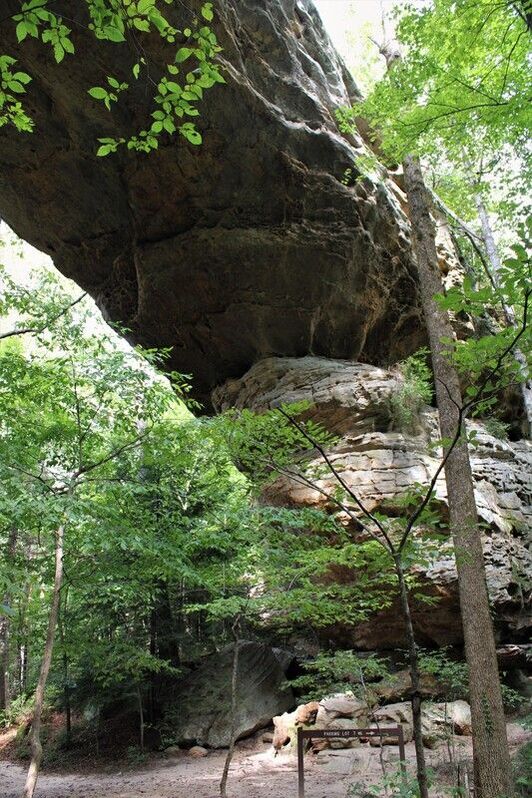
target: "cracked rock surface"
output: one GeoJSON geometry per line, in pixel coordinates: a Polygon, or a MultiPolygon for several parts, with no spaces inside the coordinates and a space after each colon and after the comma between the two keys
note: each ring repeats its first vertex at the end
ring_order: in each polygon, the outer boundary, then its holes
{"type": "MultiPolygon", "coordinates": [[[[21,10],[16,0],[5,0],[0,28],[0,44],[33,79],[28,86],[27,107],[36,124],[34,134],[20,134],[7,126],[0,130],[0,214],[17,233],[52,257],[58,269],[91,293],[109,319],[124,323],[132,340],[150,346],[173,347],[170,367],[193,376],[195,395],[208,404],[210,390],[228,378],[241,376],[254,362],[270,355],[324,355],[389,365],[417,348],[425,338],[416,307],[416,288],[407,223],[395,185],[385,177],[343,184],[345,174],[365,148],[361,138],[341,136],[333,112],[357,95],[357,89],[334,50],[311,0],[218,0],[213,27],[224,50],[221,55],[227,84],[206,92],[197,122],[205,143],[199,148],[169,137],[149,156],[123,151],[103,159],[95,156],[98,136],[126,136],[145,126],[151,112],[151,91],[140,81],[123,94],[111,113],[86,93],[110,74],[129,80],[137,55],[132,48],[97,41],[86,29],[86,5],[75,0],[62,0],[61,11],[71,22],[76,55],[56,65],[49,48],[29,37],[19,46],[9,13],[21,10]]],[[[155,76],[173,56],[156,36],[142,39],[155,76]]],[[[176,28],[183,28],[198,0],[173,5],[176,28]]]]}
{"type": "MultiPolygon", "coordinates": [[[[270,358],[257,364],[239,380],[231,380],[213,393],[213,402],[218,408],[245,407],[258,411],[285,403],[309,401],[313,404],[308,416],[338,436],[338,443],[329,454],[347,483],[370,510],[388,512],[397,505],[395,501],[416,482],[429,483],[439,463],[438,457],[428,449],[430,442],[438,439],[436,412],[427,406],[421,413],[418,432],[413,434],[394,429],[389,402],[392,393],[400,389],[402,379],[399,372],[344,360],[305,357],[300,359],[270,358]]],[[[531,623],[530,592],[532,525],[532,444],[528,441],[511,442],[493,437],[480,422],[469,425],[477,430],[477,445],[470,450],[479,518],[487,526],[483,537],[488,588],[495,611],[497,631],[500,639],[521,639],[526,643],[531,623]]],[[[419,573],[429,594],[439,599],[434,606],[418,605],[415,610],[415,620],[420,642],[444,645],[460,642],[461,636],[456,570],[450,543],[440,545],[436,559],[419,573]]],[[[342,634],[342,642],[369,649],[402,646],[403,632],[396,606],[342,634]]],[[[292,506],[324,506],[325,498],[316,490],[282,476],[268,489],[267,501],[292,506]]],[[[437,480],[435,490],[442,517],[446,517],[446,488],[443,476],[437,480]]],[[[335,486],[333,479],[326,474],[317,483],[328,492],[335,486]]]]}

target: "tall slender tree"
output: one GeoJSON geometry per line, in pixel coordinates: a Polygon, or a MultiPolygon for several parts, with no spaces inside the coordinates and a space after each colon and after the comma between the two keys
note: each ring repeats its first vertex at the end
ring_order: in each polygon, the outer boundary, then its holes
{"type": "Polygon", "coordinates": [[[443,292],[435,241],[434,225],[430,213],[430,206],[419,160],[411,155],[403,160],[413,240],[417,261],[422,308],[429,338],[441,432],[443,442],[449,510],[449,524],[455,551],[466,656],[469,667],[469,691],[472,714],[475,782],[478,798],[498,798],[511,793],[511,771],[504,712],[499,679],[495,642],[486,584],[483,551],[472,478],[459,377],[449,357],[448,342],[455,338],[448,315],[438,304],[435,297],[443,292]]]}

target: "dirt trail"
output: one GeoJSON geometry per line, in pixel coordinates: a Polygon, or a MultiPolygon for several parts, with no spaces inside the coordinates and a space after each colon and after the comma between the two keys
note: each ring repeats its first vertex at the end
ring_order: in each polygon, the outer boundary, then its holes
{"type": "MultiPolygon", "coordinates": [[[[113,773],[73,775],[61,774],[54,775],[46,774],[39,778],[36,798],[140,798],[144,796],[151,798],[219,798],[218,785],[224,762],[224,753],[213,752],[203,759],[196,759],[186,756],[158,760],[141,770],[125,770],[113,773]]],[[[297,772],[294,758],[285,755],[274,758],[269,748],[267,751],[239,752],[231,772],[230,795],[234,798],[289,798],[297,796],[297,772]]],[[[326,772],[314,762],[309,762],[307,798],[345,798],[351,777],[326,772]]],[[[20,798],[26,770],[19,765],[3,761],[0,765],[0,797],[5,798],[20,798]]]]}
{"type": "MultiPolygon", "coordinates": [[[[40,777],[35,798],[160,798],[218,798],[218,786],[225,756],[224,752],[212,751],[207,757],[196,759],[183,752],[176,756],[155,759],[141,769],[126,769],[95,773],[71,774],[45,774],[40,777]]],[[[295,757],[284,752],[275,758],[272,747],[256,740],[243,742],[237,752],[231,769],[230,798],[297,798],[297,766],[295,757]]],[[[329,751],[305,757],[306,787],[305,798],[346,798],[350,783],[363,782],[366,786],[378,782],[382,775],[379,749],[364,745],[348,751],[329,751]]],[[[20,798],[25,777],[25,767],[4,760],[0,762],[0,798],[20,798]]],[[[520,727],[510,723],[508,727],[510,741],[514,750],[532,736],[520,727]]],[[[446,758],[444,745],[427,753],[429,767],[438,767],[446,758]]],[[[455,745],[465,760],[471,757],[471,739],[466,737],[454,737],[455,745]]],[[[394,770],[398,760],[397,747],[383,748],[383,755],[388,771],[394,770]]],[[[409,743],[406,747],[409,770],[413,765],[415,755],[413,744],[409,743]]]]}

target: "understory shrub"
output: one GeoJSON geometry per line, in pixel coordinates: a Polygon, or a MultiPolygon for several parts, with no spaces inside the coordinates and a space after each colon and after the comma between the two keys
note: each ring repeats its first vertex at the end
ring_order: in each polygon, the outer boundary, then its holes
{"type": "Polygon", "coordinates": [[[422,349],[403,361],[399,365],[403,380],[398,390],[389,397],[389,410],[392,428],[405,433],[414,433],[418,431],[419,425],[420,413],[424,405],[431,403],[433,394],[432,387],[432,376],[427,363],[427,349],[422,349]]]}

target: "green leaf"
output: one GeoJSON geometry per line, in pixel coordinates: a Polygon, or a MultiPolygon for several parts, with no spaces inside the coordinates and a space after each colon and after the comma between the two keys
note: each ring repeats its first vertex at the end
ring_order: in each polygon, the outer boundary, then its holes
{"type": "Polygon", "coordinates": [[[65,53],[63,47],[60,43],[56,43],[54,46],[54,56],[57,63],[59,63],[63,60],[65,53]]]}
{"type": "Polygon", "coordinates": [[[213,11],[213,4],[210,2],[203,4],[201,11],[202,16],[208,21],[212,21],[214,16],[213,11]]]}
{"type": "Polygon", "coordinates": [[[31,77],[27,74],[23,72],[17,72],[13,74],[13,79],[23,84],[27,84],[31,81],[31,77]]]}
{"type": "Polygon", "coordinates": [[[110,26],[105,27],[103,32],[106,39],[110,41],[117,42],[122,42],[126,40],[123,34],[118,28],[110,26]]]}
{"type": "Polygon", "coordinates": [[[75,50],[74,46],[71,40],[70,39],[65,37],[65,38],[61,39],[61,44],[66,53],[73,54],[74,54],[75,50]]]}
{"type": "Polygon", "coordinates": [[[16,33],[17,39],[19,43],[23,41],[28,34],[28,32],[25,21],[20,21],[16,27],[16,33]]]}
{"type": "Polygon", "coordinates": [[[25,93],[25,90],[23,86],[20,82],[13,80],[9,81],[8,81],[7,85],[10,90],[16,93],[25,93]]]}
{"type": "Polygon", "coordinates": [[[140,65],[141,64],[137,63],[133,65],[132,70],[133,74],[136,79],[138,79],[140,71],[140,65]]]}
{"type": "Polygon", "coordinates": [[[202,142],[202,136],[198,131],[189,129],[188,128],[184,130],[181,128],[182,135],[193,145],[200,145],[202,142]]]}
{"type": "Polygon", "coordinates": [[[141,31],[145,32],[149,32],[150,26],[148,20],[135,17],[133,20],[134,27],[141,31]]]}
{"type": "Polygon", "coordinates": [[[185,60],[189,58],[193,51],[191,48],[183,47],[177,51],[175,58],[175,63],[181,63],[185,61],[185,60]]]}
{"type": "Polygon", "coordinates": [[[111,145],[106,144],[108,145],[103,145],[98,148],[96,155],[100,157],[102,157],[108,155],[115,148],[111,145]]]}
{"type": "Polygon", "coordinates": [[[87,91],[94,98],[100,100],[107,98],[108,94],[107,90],[101,87],[93,87],[87,91]]]}
{"type": "Polygon", "coordinates": [[[173,134],[176,130],[176,128],[174,124],[172,119],[170,117],[166,117],[163,123],[164,128],[168,133],[173,134]]]}
{"type": "Polygon", "coordinates": [[[155,0],[139,0],[137,7],[139,13],[143,14],[145,13],[154,7],[155,0]]]}

